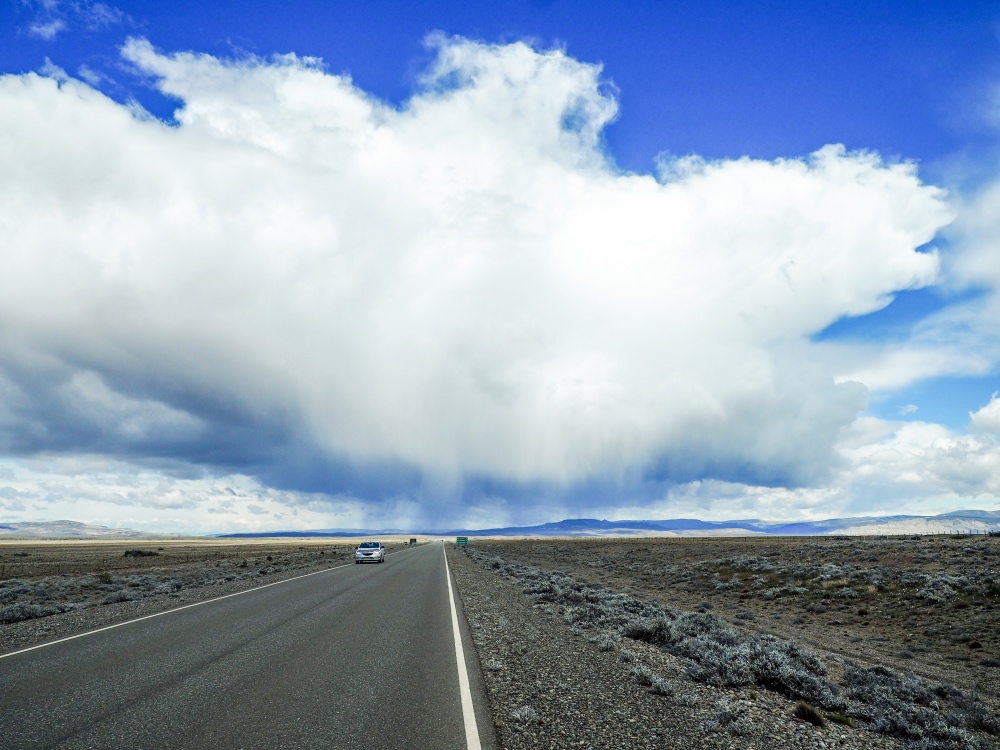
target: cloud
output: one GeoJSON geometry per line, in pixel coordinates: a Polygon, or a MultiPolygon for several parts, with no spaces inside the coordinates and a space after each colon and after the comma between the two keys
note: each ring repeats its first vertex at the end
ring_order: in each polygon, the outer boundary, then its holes
{"type": "Polygon", "coordinates": [[[28,30],[31,35],[36,36],[47,41],[55,39],[58,34],[67,28],[65,21],[61,19],[57,18],[43,22],[36,22],[29,25],[28,30]]]}
{"type": "Polygon", "coordinates": [[[63,2],[59,0],[41,0],[37,2],[25,0],[24,5],[35,9],[35,18],[27,27],[28,33],[47,41],[52,41],[61,33],[73,27],[82,27],[91,32],[132,21],[122,10],[105,3],[88,1],[63,2]]]}
{"type": "Polygon", "coordinates": [[[824,485],[809,487],[765,487],[745,483],[703,480],[675,485],[656,500],[632,506],[599,508],[597,513],[616,518],[663,518],[694,517],[710,520],[749,518],[780,521],[811,520],[869,515],[878,516],[902,513],[931,515],[950,511],[995,505],[1000,494],[1000,444],[993,434],[969,435],[931,423],[914,421],[898,422],[862,416],[843,432],[836,448],[835,470],[824,485]]]}
{"type": "Polygon", "coordinates": [[[93,87],[98,87],[107,77],[103,74],[96,71],[84,64],[78,68],[78,77],[93,87]]]}
{"type": "Polygon", "coordinates": [[[82,19],[90,30],[94,30],[109,26],[123,23],[129,18],[119,9],[104,3],[97,2],[79,4],[78,11],[82,19]]]}
{"type": "Polygon", "coordinates": [[[897,291],[936,283],[941,267],[937,252],[917,252],[953,217],[941,190],[921,183],[913,166],[830,145],[803,159],[662,162],[658,177],[620,172],[602,149],[601,133],[618,112],[599,69],[559,52],[436,37],[437,55],[413,97],[399,108],[383,104],[313,60],[292,55],[226,61],[195,53],[161,54],[143,39],[126,44],[124,58],[179,104],[174,123],[160,122],[77,81],[26,75],[0,78],[0,127],[18,147],[0,151],[0,233],[4,238],[0,299],[0,446],[9,455],[85,451],[136,462],[175,461],[225,475],[233,472],[282,490],[349,494],[387,504],[414,497],[426,514],[454,513],[462,493],[513,498],[545,490],[710,480],[787,487],[812,485],[830,476],[840,433],[865,405],[865,383],[845,380],[841,364],[809,338],[840,317],[876,311],[897,291]]]}
{"type": "Polygon", "coordinates": [[[807,487],[766,486],[714,479],[676,483],[654,496],[597,494],[586,500],[535,496],[532,503],[518,503],[505,494],[472,496],[450,509],[448,516],[428,516],[426,498],[398,497],[378,504],[353,496],[275,490],[246,475],[185,476],[162,466],[155,470],[98,456],[54,457],[0,461],[0,505],[7,521],[79,518],[94,523],[159,531],[224,532],[336,528],[398,528],[406,530],[432,530],[450,527],[483,528],[544,522],[563,517],[638,518],[697,518],[715,520],[755,518],[774,521],[813,520],[842,517],[895,515],[899,513],[931,515],[966,508],[994,507],[1000,494],[1000,445],[995,434],[965,434],[930,423],[861,417],[843,431],[835,447],[835,469],[824,485],[807,487]]]}
{"type": "Polygon", "coordinates": [[[825,342],[818,347],[835,372],[838,381],[863,381],[871,392],[890,392],[923,380],[952,376],[983,377],[995,372],[1000,362],[1000,296],[995,291],[985,290],[969,300],[951,304],[915,324],[904,340],[872,343],[838,342],[825,342]]]}
{"type": "Polygon", "coordinates": [[[905,503],[912,505],[926,499],[953,503],[960,500],[970,504],[996,499],[1000,493],[1000,445],[992,436],[963,434],[933,423],[919,422],[891,422],[861,417],[849,430],[839,448],[847,463],[837,481],[843,486],[854,508],[896,508],[905,503]]]}
{"type": "Polygon", "coordinates": [[[1000,433],[1000,399],[998,399],[998,395],[995,391],[990,402],[975,412],[970,412],[970,429],[977,432],[987,432],[1000,433]]]}
{"type": "MultiPolygon", "coordinates": [[[[360,528],[385,518],[371,516],[367,507],[356,498],[274,490],[245,475],[181,476],[163,466],[153,469],[93,455],[80,455],[70,458],[49,455],[26,460],[4,460],[0,465],[0,506],[7,521],[57,520],[67,518],[111,526],[163,532],[201,533],[212,532],[251,532],[290,528],[360,528]]],[[[398,513],[402,522],[413,520],[398,503],[387,510],[398,513]]]]}

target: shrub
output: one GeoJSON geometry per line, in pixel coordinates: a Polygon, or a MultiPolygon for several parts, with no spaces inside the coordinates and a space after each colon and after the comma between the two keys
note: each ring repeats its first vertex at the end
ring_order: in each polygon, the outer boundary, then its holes
{"type": "Polygon", "coordinates": [[[609,634],[609,635],[599,642],[598,646],[599,650],[606,652],[613,651],[616,647],[620,639],[617,633],[609,634]]]}
{"type": "Polygon", "coordinates": [[[921,590],[917,592],[917,597],[927,600],[941,603],[953,598],[957,595],[957,591],[968,587],[970,582],[966,577],[951,575],[941,574],[939,575],[925,577],[925,584],[921,590]]]}
{"type": "Polygon", "coordinates": [[[664,647],[672,653],[691,660],[688,672],[694,680],[720,686],[741,686],[757,684],[793,698],[806,699],[828,708],[841,708],[844,704],[835,685],[824,678],[825,669],[817,657],[807,650],[769,635],[740,634],[714,616],[700,613],[684,613],[671,620],[666,617],[635,619],[622,628],[622,635],[664,647]]]}
{"type": "Polygon", "coordinates": [[[793,710],[793,715],[797,718],[812,724],[818,727],[823,727],[826,723],[822,714],[814,707],[807,702],[799,700],[796,704],[793,710]]]}
{"type": "Polygon", "coordinates": [[[159,552],[155,551],[149,551],[138,549],[132,549],[124,551],[123,556],[126,557],[144,557],[159,556],[159,552]]]}
{"type": "Polygon", "coordinates": [[[636,664],[630,671],[640,685],[650,687],[650,692],[655,695],[664,696],[669,696],[673,694],[674,688],[671,682],[661,677],[654,672],[647,666],[643,664],[636,664]]]}
{"type": "Polygon", "coordinates": [[[722,698],[717,701],[715,716],[702,722],[701,726],[703,730],[716,732],[724,729],[735,735],[744,735],[749,733],[751,726],[744,707],[738,703],[727,698],[722,698]]]}
{"type": "Polygon", "coordinates": [[[727,582],[717,581],[714,586],[715,590],[725,591],[740,587],[742,583],[738,575],[734,574],[732,578],[727,582]]]}
{"type": "Polygon", "coordinates": [[[522,706],[511,710],[511,716],[516,722],[526,724],[536,722],[540,716],[538,714],[534,709],[527,705],[522,706]]]}
{"type": "Polygon", "coordinates": [[[853,705],[850,713],[871,723],[876,732],[914,742],[918,741],[926,748],[965,748],[975,746],[971,737],[963,726],[979,704],[967,698],[955,688],[943,685],[934,686],[913,674],[902,675],[883,667],[862,668],[849,663],[845,668],[845,679],[849,687],[849,694],[861,703],[853,705]],[[941,700],[951,701],[957,710],[943,715],[939,710],[941,700]]]}
{"type": "Polygon", "coordinates": [[[668,697],[674,694],[674,687],[671,682],[657,675],[654,675],[650,687],[650,693],[657,696],[668,697]]]}
{"type": "Polygon", "coordinates": [[[19,602],[0,609],[0,622],[5,623],[12,623],[42,617],[60,612],[57,608],[49,607],[43,607],[39,605],[23,602],[19,602]]]}
{"type": "Polygon", "coordinates": [[[27,583],[17,579],[12,579],[0,585],[0,603],[5,603],[14,601],[18,597],[28,593],[33,590],[27,583]]]}
{"type": "Polygon", "coordinates": [[[131,601],[135,601],[144,598],[144,595],[140,592],[133,590],[120,590],[108,594],[103,601],[104,604],[110,604],[131,601]]]}
{"type": "Polygon", "coordinates": [[[838,712],[829,712],[825,714],[825,719],[844,726],[853,727],[854,725],[854,721],[842,713],[838,712]]]}

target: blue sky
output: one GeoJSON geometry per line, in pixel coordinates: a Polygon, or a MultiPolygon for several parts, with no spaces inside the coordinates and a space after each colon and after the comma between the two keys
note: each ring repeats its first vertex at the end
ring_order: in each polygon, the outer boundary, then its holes
{"type": "Polygon", "coordinates": [[[514,2],[498,10],[465,3],[111,3],[16,0],[1,15],[0,221],[6,281],[0,292],[0,519],[66,518],[162,530],[217,531],[280,528],[531,523],[578,515],[787,519],[996,507],[1000,487],[1000,304],[998,295],[1000,12],[994,3],[633,3],[514,2]]]}

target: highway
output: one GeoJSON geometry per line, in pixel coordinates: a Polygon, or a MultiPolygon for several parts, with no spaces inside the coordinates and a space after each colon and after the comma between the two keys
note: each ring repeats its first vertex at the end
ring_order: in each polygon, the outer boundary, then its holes
{"type": "Polygon", "coordinates": [[[389,555],[383,564],[348,565],[31,650],[0,657],[0,748],[162,748],[275,749],[279,748],[477,750],[481,732],[483,748],[493,747],[492,729],[470,637],[463,633],[465,660],[471,679],[471,698],[479,717],[461,702],[459,667],[443,545],[435,542],[389,555]]]}

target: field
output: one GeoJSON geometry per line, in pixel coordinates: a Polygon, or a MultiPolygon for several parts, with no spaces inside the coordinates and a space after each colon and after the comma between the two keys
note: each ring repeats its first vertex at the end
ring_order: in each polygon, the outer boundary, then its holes
{"type": "Polygon", "coordinates": [[[494,550],[510,561],[560,571],[575,578],[686,610],[711,613],[746,629],[770,633],[842,655],[875,661],[1000,697],[1000,548],[1000,538],[977,536],[867,539],[837,538],[747,538],[518,542],[476,546],[494,550]]]}
{"type": "Polygon", "coordinates": [[[205,539],[134,539],[109,541],[17,540],[0,540],[0,581],[15,578],[36,578],[66,574],[88,574],[117,571],[139,572],[153,569],[172,570],[185,565],[208,566],[249,559],[278,555],[288,563],[309,559],[328,550],[345,549],[351,546],[350,541],[323,539],[205,539]]]}
{"type": "MultiPolygon", "coordinates": [[[[358,539],[326,538],[208,539],[136,539],[108,541],[3,540],[0,544],[0,653],[64,635],[235,591],[350,561],[358,539]]],[[[390,551],[403,545],[401,539],[384,540],[390,551]]]]}
{"type": "MultiPolygon", "coordinates": [[[[532,611],[592,645],[577,656],[579,670],[595,671],[598,652],[618,653],[633,683],[646,695],[660,694],[667,718],[639,701],[633,713],[648,712],[646,722],[673,721],[684,711],[702,717],[687,729],[690,746],[730,746],[718,738],[755,734],[764,746],[826,746],[822,742],[867,748],[885,740],[923,748],[993,747],[1000,728],[1000,574],[1000,537],[845,538],[705,538],[497,541],[472,539],[467,556],[529,602],[532,611]],[[792,721],[826,726],[813,745],[790,733],[792,721]],[[677,705],[677,695],[693,703],[677,705]]],[[[499,631],[485,636],[486,628],[472,631],[482,641],[481,658],[501,664],[530,657],[527,651],[504,647],[499,631]]],[[[515,748],[524,736],[547,732],[546,722],[560,722],[558,711],[541,723],[518,722],[509,705],[494,708],[516,727],[504,744],[515,748]]],[[[517,695],[515,683],[487,667],[486,680],[497,695],[517,695]]],[[[548,698],[541,691],[527,707],[539,715],[548,698]]],[[[547,736],[532,739],[543,744],[557,741],[547,736]]],[[[525,616],[523,629],[536,626],[525,616]]],[[[525,663],[517,672],[537,669],[525,663]]],[[[571,685],[573,671],[561,679],[571,685]]]]}

